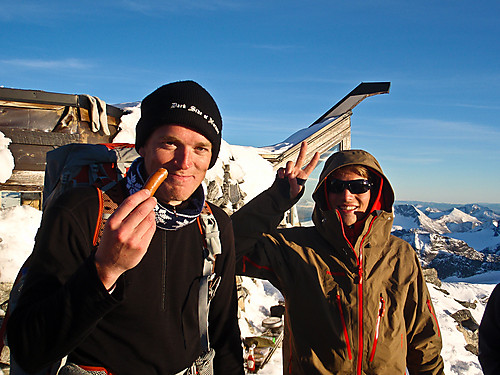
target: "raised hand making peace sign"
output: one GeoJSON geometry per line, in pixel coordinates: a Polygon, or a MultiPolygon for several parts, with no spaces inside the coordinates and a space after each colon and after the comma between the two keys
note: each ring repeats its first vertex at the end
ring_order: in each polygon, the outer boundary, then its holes
{"type": "Polygon", "coordinates": [[[295,163],[292,161],[288,161],[285,168],[278,169],[278,177],[282,179],[287,178],[290,185],[290,198],[295,198],[301,191],[305,182],[317,165],[320,157],[320,153],[316,152],[310,162],[302,169],[306,156],[307,146],[307,142],[303,141],[301,144],[300,152],[295,163]]]}

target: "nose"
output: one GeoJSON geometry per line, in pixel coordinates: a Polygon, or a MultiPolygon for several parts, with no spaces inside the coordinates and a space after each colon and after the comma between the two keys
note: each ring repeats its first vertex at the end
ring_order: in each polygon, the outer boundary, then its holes
{"type": "Polygon", "coordinates": [[[345,188],[342,192],[341,194],[344,199],[348,200],[354,196],[354,195],[349,189],[345,188]]]}
{"type": "Polygon", "coordinates": [[[175,154],[175,161],[179,168],[182,169],[187,169],[191,167],[192,165],[192,157],[190,152],[188,148],[184,147],[178,147],[175,154]]]}

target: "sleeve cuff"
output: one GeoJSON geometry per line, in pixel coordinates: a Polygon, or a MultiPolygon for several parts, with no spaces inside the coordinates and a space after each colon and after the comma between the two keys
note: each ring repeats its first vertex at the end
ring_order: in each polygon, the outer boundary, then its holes
{"type": "Polygon", "coordinates": [[[273,199],[277,202],[279,207],[285,211],[289,209],[298,202],[303,195],[305,191],[305,187],[303,187],[297,197],[293,199],[290,198],[290,185],[287,179],[282,179],[277,176],[273,184],[269,189],[269,191],[272,195],[273,199]]]}

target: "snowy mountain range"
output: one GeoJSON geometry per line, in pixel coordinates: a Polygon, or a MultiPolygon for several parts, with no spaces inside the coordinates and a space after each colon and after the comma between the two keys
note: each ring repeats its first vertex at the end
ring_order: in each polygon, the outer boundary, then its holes
{"type": "Polygon", "coordinates": [[[443,211],[431,206],[426,207],[407,204],[398,204],[394,206],[395,217],[393,227],[393,234],[409,242],[418,253],[423,266],[437,269],[440,280],[451,276],[462,277],[467,277],[488,271],[500,270],[500,230],[499,225],[500,215],[488,208],[475,204],[454,207],[443,211]]]}

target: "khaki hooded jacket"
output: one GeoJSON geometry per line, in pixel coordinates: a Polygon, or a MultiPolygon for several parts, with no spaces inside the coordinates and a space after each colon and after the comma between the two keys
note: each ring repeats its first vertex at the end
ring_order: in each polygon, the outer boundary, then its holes
{"type": "Polygon", "coordinates": [[[349,150],[333,154],[326,162],[313,196],[315,203],[313,215],[314,226],[277,229],[285,211],[298,201],[289,199],[289,184],[278,178],[273,185],[242,208],[232,216],[236,242],[237,274],[266,279],[279,289],[285,299],[285,336],[283,344],[283,374],[371,374],[384,375],[405,374],[406,369],[412,374],[443,374],[443,361],[440,355],[442,344],[437,320],[416,253],[408,243],[391,235],[394,195],[392,188],[375,158],[363,150],[349,150]],[[351,244],[345,235],[342,221],[337,211],[328,209],[324,183],[328,175],[338,168],[353,164],[366,165],[377,177],[371,192],[373,210],[364,222],[355,243],[351,244]]]}

